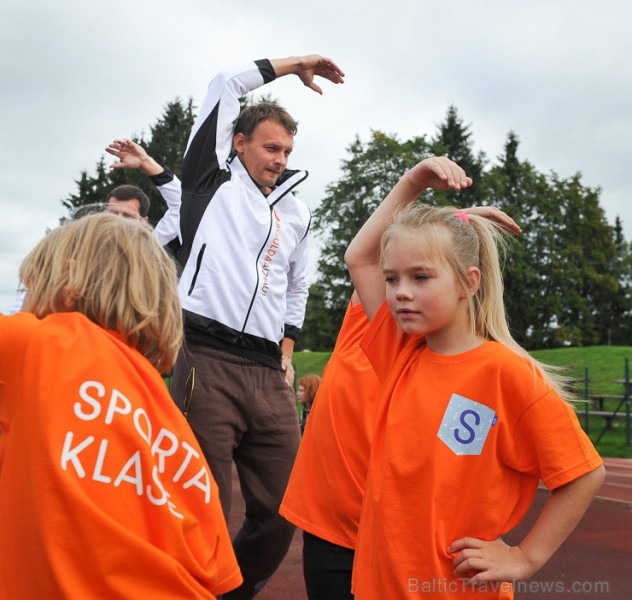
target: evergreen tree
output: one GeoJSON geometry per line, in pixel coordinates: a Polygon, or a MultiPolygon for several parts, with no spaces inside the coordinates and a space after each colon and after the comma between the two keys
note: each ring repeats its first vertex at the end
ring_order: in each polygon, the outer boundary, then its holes
{"type": "MultiPolygon", "coordinates": [[[[150,223],[155,226],[166,210],[166,203],[151,181],[140,171],[125,169],[107,169],[103,155],[97,164],[95,177],[89,176],[86,171],[82,171],[80,179],[76,181],[78,189],[76,193],[63,200],[62,204],[69,210],[69,215],[82,206],[103,203],[110,190],[117,186],[124,184],[136,185],[148,195],[151,203],[149,218],[150,223]]],[[[166,165],[178,175],[181,170],[182,160],[188,138],[195,116],[191,98],[185,103],[178,99],[166,105],[163,114],[150,129],[149,138],[132,137],[133,140],[142,146],[159,162],[166,165]]]]}
{"type": "Polygon", "coordinates": [[[584,187],[579,174],[565,180],[553,173],[547,176],[537,172],[530,163],[520,161],[517,156],[518,138],[512,131],[506,141],[504,154],[499,159],[499,164],[490,170],[489,179],[492,202],[520,222],[523,232],[514,243],[504,272],[506,306],[513,334],[520,343],[530,349],[553,347],[565,344],[588,345],[606,342],[609,317],[612,307],[609,301],[619,288],[612,266],[615,255],[613,233],[599,204],[599,191],[584,187]]]}
{"type": "Polygon", "coordinates": [[[603,318],[603,326],[605,330],[605,343],[609,345],[632,345],[632,245],[625,240],[621,220],[617,216],[614,229],[614,241],[616,253],[612,262],[612,272],[616,275],[618,282],[618,290],[610,299],[610,306],[603,318]]]}
{"type": "Polygon", "coordinates": [[[557,309],[556,300],[548,286],[551,280],[549,273],[553,263],[550,254],[551,240],[547,238],[551,230],[542,221],[553,222],[556,215],[547,202],[541,201],[551,196],[546,177],[536,171],[530,163],[520,161],[518,157],[519,139],[514,133],[509,132],[503,153],[487,175],[490,202],[510,215],[519,223],[523,231],[511,244],[504,271],[505,302],[512,333],[518,342],[526,348],[539,348],[551,335],[550,327],[557,309]],[[530,302],[525,302],[525,298],[530,298],[530,302]]]}
{"type": "Polygon", "coordinates": [[[297,342],[296,350],[327,351],[331,351],[335,343],[338,334],[339,324],[335,322],[326,306],[325,298],[326,294],[322,284],[319,281],[310,286],[305,319],[300,336],[297,342]]]}
{"type": "Polygon", "coordinates": [[[462,191],[454,197],[448,193],[437,194],[441,199],[439,203],[447,202],[463,207],[469,207],[486,204],[487,198],[487,189],[486,180],[483,176],[486,163],[485,155],[481,152],[475,155],[472,140],[472,133],[470,127],[465,125],[459,115],[456,107],[452,105],[448,109],[444,122],[437,126],[437,132],[432,139],[433,148],[435,153],[445,155],[460,165],[473,180],[474,185],[467,189],[462,191]]]}
{"type": "Polygon", "coordinates": [[[87,171],[82,171],[79,180],[76,180],[78,190],[76,194],[71,194],[67,199],[62,200],[62,204],[70,211],[71,215],[77,209],[83,206],[103,203],[107,194],[111,188],[110,174],[105,164],[103,155],[97,163],[96,170],[96,175],[93,177],[88,176],[87,171]]]}
{"type": "MultiPolygon", "coordinates": [[[[373,211],[407,169],[431,154],[431,147],[424,137],[416,137],[401,143],[395,136],[390,136],[378,131],[373,131],[369,143],[363,144],[357,136],[347,150],[351,157],[342,162],[342,175],[339,180],[327,186],[325,196],[313,214],[312,230],[323,239],[322,249],[318,265],[318,282],[322,290],[322,300],[337,333],[352,292],[352,286],[344,261],[344,254],[350,242],[373,211]]],[[[313,310],[314,303],[310,303],[309,308],[313,310]]]]}
{"type": "Polygon", "coordinates": [[[607,343],[607,324],[612,298],[617,294],[619,286],[616,275],[611,271],[616,253],[613,228],[607,223],[604,211],[599,205],[599,190],[588,188],[582,185],[579,173],[568,179],[560,179],[553,173],[551,179],[564,216],[562,225],[556,234],[561,238],[559,244],[560,284],[558,293],[563,300],[556,331],[558,337],[557,342],[580,346],[586,346],[607,343]]]}

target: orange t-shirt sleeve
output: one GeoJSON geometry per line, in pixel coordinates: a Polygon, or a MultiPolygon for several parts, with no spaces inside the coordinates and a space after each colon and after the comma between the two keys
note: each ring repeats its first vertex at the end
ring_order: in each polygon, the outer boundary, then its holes
{"type": "Polygon", "coordinates": [[[338,545],[350,548],[355,546],[363,493],[363,485],[368,466],[369,444],[380,387],[366,356],[358,345],[369,323],[362,304],[350,304],[345,314],[333,353],[324,370],[322,378],[280,510],[282,516],[305,531],[338,545]],[[335,499],[331,494],[332,489],[336,490],[335,499]]]}
{"type": "Polygon", "coordinates": [[[401,331],[392,315],[386,302],[384,302],[375,314],[360,343],[361,347],[367,356],[382,385],[391,372],[400,352],[410,338],[401,331]]]}
{"type": "Polygon", "coordinates": [[[548,489],[554,489],[572,481],[599,467],[603,462],[591,441],[582,429],[572,407],[562,400],[550,389],[527,409],[515,425],[513,436],[514,445],[507,459],[508,464],[522,472],[527,472],[542,479],[548,489]]]}

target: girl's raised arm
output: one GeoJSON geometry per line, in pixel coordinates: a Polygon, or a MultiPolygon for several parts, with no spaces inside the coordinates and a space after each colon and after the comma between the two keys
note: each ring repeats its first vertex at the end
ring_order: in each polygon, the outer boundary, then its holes
{"type": "Polygon", "coordinates": [[[370,319],[374,316],[385,297],[385,286],[379,259],[379,251],[381,239],[395,212],[416,200],[420,193],[429,188],[440,190],[452,189],[459,190],[469,187],[472,183],[471,178],[467,177],[463,169],[446,157],[432,157],[424,160],[404,174],[388,195],[369,218],[352,241],[345,254],[345,261],[348,268],[354,285],[365,311],[370,319]]]}

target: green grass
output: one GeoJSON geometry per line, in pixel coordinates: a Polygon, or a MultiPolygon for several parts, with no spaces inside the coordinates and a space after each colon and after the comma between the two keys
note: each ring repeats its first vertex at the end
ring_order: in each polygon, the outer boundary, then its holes
{"type": "MultiPolygon", "coordinates": [[[[565,368],[569,376],[582,382],[577,382],[576,389],[579,399],[583,399],[583,382],[586,368],[588,368],[590,392],[617,395],[623,395],[623,385],[612,380],[624,378],[625,361],[628,357],[632,363],[632,347],[614,346],[597,346],[582,348],[564,348],[534,351],[531,355],[545,363],[565,368]]],[[[632,448],[626,446],[626,418],[615,419],[612,428],[605,433],[598,444],[596,440],[605,424],[604,418],[592,416],[589,421],[589,435],[602,456],[615,457],[632,457],[632,448]]],[[[330,352],[298,352],[293,355],[296,374],[296,380],[305,375],[314,373],[321,376],[324,367],[330,356],[330,352]]],[[[614,399],[605,400],[604,409],[613,410],[618,401],[614,399]]],[[[584,426],[583,406],[581,402],[577,404],[581,422],[584,426]]]]}
{"type": "Polygon", "coordinates": [[[589,369],[590,388],[601,393],[614,394],[622,393],[622,385],[612,381],[624,377],[624,370],[625,358],[632,360],[632,347],[622,346],[595,346],[582,348],[564,348],[548,350],[540,350],[532,352],[532,356],[545,363],[568,368],[568,374],[572,377],[583,380],[585,369],[589,369]]]}
{"type": "Polygon", "coordinates": [[[329,359],[331,352],[319,352],[303,351],[294,353],[293,358],[293,362],[296,373],[296,382],[301,377],[311,374],[322,376],[322,372],[326,363],[329,359]]]}
{"type": "MultiPolygon", "coordinates": [[[[591,395],[598,393],[616,395],[618,399],[607,399],[604,403],[604,410],[614,410],[619,404],[624,392],[624,385],[613,380],[625,378],[625,359],[632,361],[632,347],[622,346],[596,346],[583,348],[565,348],[535,351],[531,354],[542,362],[566,368],[569,376],[578,380],[575,387],[579,400],[584,400],[584,377],[588,368],[588,388],[591,395]]],[[[597,439],[605,427],[605,420],[601,417],[589,417],[588,433],[602,456],[615,457],[632,457],[632,447],[627,446],[626,417],[615,419],[610,429],[605,432],[598,443],[597,439]]],[[[582,425],[586,429],[583,411],[586,405],[580,401],[577,406],[582,425]]],[[[618,412],[625,413],[625,403],[618,412]]]]}

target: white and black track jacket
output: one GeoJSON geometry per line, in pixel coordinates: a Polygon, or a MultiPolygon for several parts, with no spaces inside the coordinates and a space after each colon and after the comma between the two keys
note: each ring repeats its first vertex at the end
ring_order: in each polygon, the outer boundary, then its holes
{"type": "MultiPolygon", "coordinates": [[[[307,205],[292,194],[292,190],[308,176],[306,171],[285,171],[270,195],[264,196],[238,158],[229,159],[233,141],[233,124],[240,112],[239,97],[276,78],[269,60],[260,60],[219,73],[211,82],[190,135],[182,169],[182,203],[180,209],[180,232],[182,245],[178,257],[182,270],[179,285],[179,292],[184,311],[186,338],[209,344],[274,367],[280,368],[280,341],[285,337],[296,339],[303,323],[308,292],[308,235],[311,217],[307,205]]],[[[175,194],[178,180],[166,170],[153,178],[165,197],[175,194]]]]}

